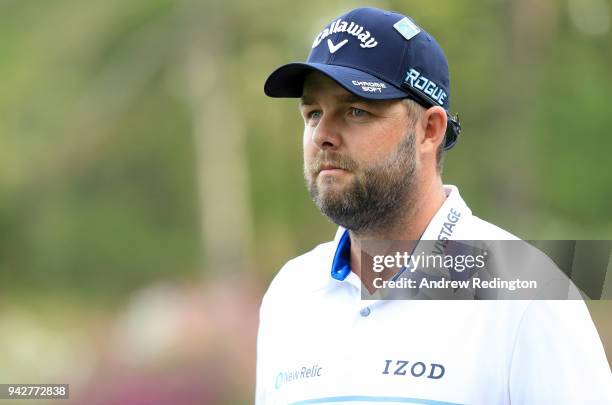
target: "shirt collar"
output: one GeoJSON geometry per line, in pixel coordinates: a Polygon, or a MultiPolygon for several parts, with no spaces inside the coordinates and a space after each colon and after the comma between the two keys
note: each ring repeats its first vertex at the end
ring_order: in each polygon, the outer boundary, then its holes
{"type": "Polygon", "coordinates": [[[351,271],[350,264],[350,250],[351,242],[348,230],[344,229],[340,234],[341,235],[338,242],[332,265],[331,277],[339,281],[343,281],[351,271]]]}

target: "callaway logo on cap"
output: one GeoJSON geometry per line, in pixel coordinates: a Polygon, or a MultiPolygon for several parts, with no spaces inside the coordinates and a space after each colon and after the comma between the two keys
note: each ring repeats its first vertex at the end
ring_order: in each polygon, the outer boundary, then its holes
{"type": "Polygon", "coordinates": [[[432,36],[407,17],[397,13],[374,8],[357,8],[335,19],[316,35],[307,61],[287,64],[274,71],[267,79],[264,88],[265,93],[272,97],[301,97],[304,79],[308,73],[315,70],[327,75],[348,91],[365,99],[390,99],[411,98],[426,108],[437,105],[445,109],[449,118],[445,144],[446,150],[454,145],[460,132],[460,126],[456,118],[448,113],[450,106],[450,95],[448,65],[444,52],[432,36]]]}

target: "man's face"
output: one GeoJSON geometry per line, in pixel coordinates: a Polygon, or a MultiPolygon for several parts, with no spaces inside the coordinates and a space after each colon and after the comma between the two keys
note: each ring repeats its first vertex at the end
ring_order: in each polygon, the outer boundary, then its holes
{"type": "Polygon", "coordinates": [[[362,99],[348,92],[326,76],[315,72],[306,78],[300,108],[305,124],[303,143],[304,149],[304,173],[307,186],[313,200],[320,210],[337,224],[357,232],[375,232],[391,226],[408,207],[414,196],[417,170],[415,151],[414,117],[410,116],[408,107],[400,100],[386,100],[376,101],[362,99]]]}

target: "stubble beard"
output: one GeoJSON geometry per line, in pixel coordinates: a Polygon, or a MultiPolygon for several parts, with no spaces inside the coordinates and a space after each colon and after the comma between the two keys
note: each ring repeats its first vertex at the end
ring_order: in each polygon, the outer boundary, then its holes
{"type": "Polygon", "coordinates": [[[304,167],[304,171],[307,187],[313,201],[322,213],[334,223],[357,233],[366,234],[381,233],[396,226],[404,213],[411,208],[411,203],[414,199],[416,186],[415,135],[414,131],[405,136],[398,146],[395,152],[384,161],[374,166],[360,168],[351,158],[328,151],[323,152],[310,164],[304,167]],[[325,179],[330,187],[325,191],[320,190],[316,180],[322,164],[329,164],[350,171],[353,175],[351,182],[341,189],[331,189],[334,178],[325,179]]]}

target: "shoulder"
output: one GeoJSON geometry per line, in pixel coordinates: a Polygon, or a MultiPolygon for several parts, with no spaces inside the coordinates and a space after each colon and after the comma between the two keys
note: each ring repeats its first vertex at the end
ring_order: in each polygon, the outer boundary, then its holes
{"type": "Polygon", "coordinates": [[[432,221],[432,223],[439,224],[440,218],[436,221],[436,217],[440,216],[444,226],[454,227],[455,222],[458,226],[451,238],[458,240],[516,240],[520,238],[501,228],[474,215],[469,207],[464,200],[456,186],[448,184],[444,186],[447,198],[443,205],[432,221]],[[456,218],[453,222],[452,217],[456,218]]]}
{"type": "Polygon", "coordinates": [[[599,336],[584,302],[575,300],[563,301],[532,301],[522,317],[514,345],[510,366],[510,394],[512,403],[555,403],[559,404],[582,403],[609,403],[611,392],[609,388],[612,381],[609,365],[599,336]]]}
{"type": "Polygon", "coordinates": [[[457,238],[465,240],[519,240],[519,237],[498,226],[484,220],[472,214],[469,218],[458,231],[457,238]]]}
{"type": "Polygon", "coordinates": [[[325,287],[330,280],[330,272],[336,245],[335,241],[330,241],[319,245],[307,252],[288,261],[279,271],[271,282],[263,298],[262,305],[262,311],[277,301],[293,300],[308,293],[325,287]]]}

